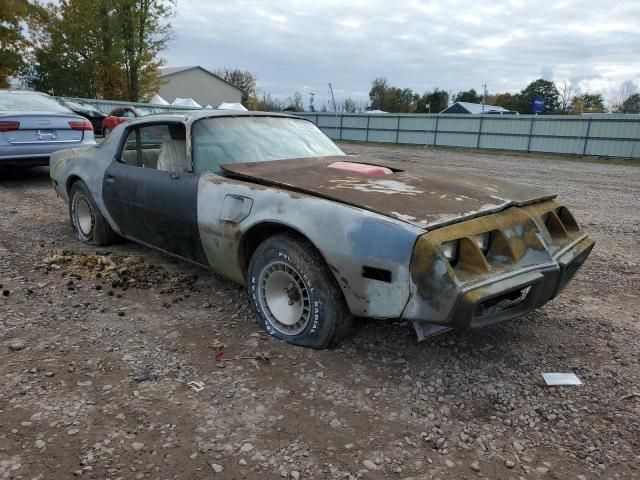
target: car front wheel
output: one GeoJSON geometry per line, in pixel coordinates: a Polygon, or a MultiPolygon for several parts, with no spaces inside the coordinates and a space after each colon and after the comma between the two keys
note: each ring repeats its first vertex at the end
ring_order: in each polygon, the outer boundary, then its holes
{"type": "Polygon", "coordinates": [[[270,335],[296,345],[320,349],[336,344],[346,336],[352,323],[352,318],[338,285],[328,269],[323,259],[310,243],[291,235],[283,234],[267,238],[255,251],[250,261],[248,272],[248,291],[252,307],[261,326],[270,335]]]}
{"type": "Polygon", "coordinates": [[[96,244],[102,246],[111,244],[117,239],[117,235],[113,230],[99,210],[94,201],[86,185],[81,181],[76,181],[71,188],[69,198],[69,211],[70,219],[76,238],[83,242],[96,244]]]}

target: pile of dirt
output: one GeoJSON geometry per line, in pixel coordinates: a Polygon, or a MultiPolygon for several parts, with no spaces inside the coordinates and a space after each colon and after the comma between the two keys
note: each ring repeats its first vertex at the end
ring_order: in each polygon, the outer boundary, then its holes
{"type": "Polygon", "coordinates": [[[85,279],[98,279],[110,285],[111,288],[119,288],[124,289],[133,288],[144,289],[154,287],[162,287],[168,292],[175,292],[187,289],[191,290],[198,278],[198,275],[172,272],[161,266],[148,263],[144,257],[136,255],[119,255],[106,251],[93,254],[86,254],[57,249],[50,252],[40,267],[47,271],[60,270],[62,276],[78,280],[85,279]]]}

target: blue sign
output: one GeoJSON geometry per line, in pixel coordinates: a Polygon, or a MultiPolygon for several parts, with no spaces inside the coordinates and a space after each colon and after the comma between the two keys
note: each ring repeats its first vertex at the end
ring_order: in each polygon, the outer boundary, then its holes
{"type": "Polygon", "coordinates": [[[545,105],[545,100],[544,96],[532,96],[531,101],[531,112],[534,114],[539,114],[544,113],[545,105]]]}

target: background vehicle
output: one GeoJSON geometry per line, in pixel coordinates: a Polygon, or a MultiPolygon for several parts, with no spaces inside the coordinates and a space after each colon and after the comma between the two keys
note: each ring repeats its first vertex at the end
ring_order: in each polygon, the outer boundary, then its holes
{"type": "Polygon", "coordinates": [[[564,288],[588,256],[595,242],[580,230],[572,214],[552,195],[533,188],[424,165],[400,164],[377,159],[349,158],[310,121],[282,114],[217,110],[140,118],[119,126],[98,147],[80,152],[62,152],[52,159],[50,174],[59,195],[69,203],[70,220],[78,240],[107,245],[119,235],[211,269],[247,287],[250,303],[261,326],[271,335],[297,345],[324,348],[339,341],[349,331],[352,315],[374,318],[403,318],[413,322],[420,339],[450,330],[476,328],[523,315],[548,302],[564,288]]]}
{"type": "Polygon", "coordinates": [[[82,116],[90,121],[96,135],[102,135],[102,120],[108,116],[101,112],[91,105],[86,103],[57,97],[56,100],[77,114],[82,116]]]}
{"type": "Polygon", "coordinates": [[[87,119],[77,115],[46,94],[30,91],[0,90],[0,166],[12,166],[27,167],[48,165],[50,154],[61,149],[95,144],[93,127],[87,119]]]}
{"type": "Polygon", "coordinates": [[[102,132],[105,137],[118,125],[139,117],[156,113],[158,113],[155,109],[142,107],[124,106],[126,107],[118,107],[113,109],[102,121],[102,132]]]}

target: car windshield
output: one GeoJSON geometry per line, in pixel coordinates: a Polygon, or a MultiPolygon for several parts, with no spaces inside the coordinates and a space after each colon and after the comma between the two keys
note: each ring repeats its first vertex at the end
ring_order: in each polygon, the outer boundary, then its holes
{"type": "Polygon", "coordinates": [[[72,113],[69,109],[56,101],[43,95],[33,92],[22,92],[0,91],[0,111],[33,111],[59,113],[72,113]]]}
{"type": "Polygon", "coordinates": [[[155,109],[149,108],[144,108],[146,107],[141,108],[137,107],[136,109],[140,116],[144,116],[154,114],[159,112],[155,109]]]}
{"type": "Polygon", "coordinates": [[[89,104],[72,101],[68,100],[64,100],[67,106],[73,109],[81,110],[85,110],[91,112],[97,112],[99,113],[95,107],[89,104]]]}
{"type": "Polygon", "coordinates": [[[199,172],[207,171],[220,172],[220,165],[233,163],[256,162],[296,158],[345,155],[329,138],[312,123],[306,120],[280,117],[241,117],[228,117],[208,118],[197,121],[193,128],[193,155],[195,170],[199,172]]]}

